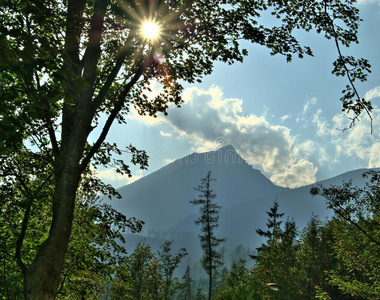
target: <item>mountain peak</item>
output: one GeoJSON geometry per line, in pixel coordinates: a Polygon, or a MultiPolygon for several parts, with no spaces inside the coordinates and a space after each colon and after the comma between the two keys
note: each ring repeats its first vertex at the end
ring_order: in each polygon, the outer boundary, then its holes
{"type": "Polygon", "coordinates": [[[217,150],[201,153],[195,153],[196,156],[205,160],[205,162],[209,163],[230,164],[236,164],[234,163],[242,164],[240,163],[246,164],[246,161],[240,156],[232,145],[225,145],[217,150]]]}
{"type": "Polygon", "coordinates": [[[234,147],[232,145],[228,144],[229,145],[226,145],[220,148],[216,151],[227,152],[236,153],[236,151],[234,147]]]}

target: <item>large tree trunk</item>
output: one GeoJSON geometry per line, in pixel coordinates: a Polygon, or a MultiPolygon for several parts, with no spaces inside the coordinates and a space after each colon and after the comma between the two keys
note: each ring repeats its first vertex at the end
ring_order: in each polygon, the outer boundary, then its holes
{"type": "Polygon", "coordinates": [[[54,166],[55,172],[55,186],[53,204],[53,216],[48,238],[41,246],[38,250],[36,256],[25,275],[24,289],[26,299],[54,299],[56,295],[60,281],[61,273],[63,269],[65,255],[67,251],[71,233],[75,206],[76,194],[80,181],[83,170],[83,166],[80,165],[91,122],[91,114],[84,108],[75,110],[75,112],[69,109],[64,109],[62,128],[62,140],[60,152],[56,159],[54,166]],[[76,117],[76,124],[72,121],[76,117]]]}
{"type": "MultiPolygon", "coordinates": [[[[56,184],[53,211],[53,220],[47,240],[41,245],[33,262],[28,269],[24,283],[26,299],[54,299],[60,282],[60,278],[64,263],[64,258],[67,251],[69,241],[72,227],[73,216],[75,203],[76,191],[79,184],[80,175],[77,169],[68,170],[66,166],[56,184]]],[[[65,165],[71,165],[70,163],[65,165]]]]}
{"type": "Polygon", "coordinates": [[[59,220],[56,220],[55,224],[52,228],[48,238],[42,245],[38,251],[37,255],[26,274],[25,285],[26,299],[54,299],[60,282],[60,277],[63,267],[65,253],[66,253],[71,232],[73,209],[69,208],[73,206],[72,196],[64,193],[63,191],[62,198],[67,198],[62,201],[67,203],[61,204],[67,207],[62,210],[66,210],[65,216],[60,216],[59,220]]]}
{"type": "MultiPolygon", "coordinates": [[[[55,186],[53,208],[53,216],[48,238],[38,250],[36,256],[25,275],[24,289],[26,299],[54,299],[58,288],[71,233],[76,196],[82,173],[92,157],[103,141],[116,115],[121,109],[125,96],[121,97],[119,106],[112,111],[113,117],[108,125],[107,130],[103,129],[104,135],[89,156],[83,159],[84,151],[87,138],[92,129],[91,122],[96,109],[92,104],[98,59],[100,55],[101,36],[105,12],[110,0],[96,0],[94,6],[94,12],[89,35],[89,44],[85,54],[86,58],[83,67],[79,58],[81,33],[83,29],[82,17],[85,5],[85,0],[69,0],[68,4],[65,42],[67,77],[65,96],[62,118],[62,130],[60,148],[56,150],[54,163],[55,177],[55,186]]],[[[128,92],[130,88],[137,80],[141,73],[138,73],[130,84],[126,86],[125,91],[128,92]]]]}

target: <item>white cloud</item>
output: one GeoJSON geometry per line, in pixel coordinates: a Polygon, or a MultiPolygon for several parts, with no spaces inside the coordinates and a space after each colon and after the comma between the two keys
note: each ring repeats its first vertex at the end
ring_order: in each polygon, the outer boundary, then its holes
{"type": "Polygon", "coordinates": [[[369,162],[368,167],[373,168],[380,167],[380,142],[376,142],[378,143],[373,144],[369,151],[369,162]]]}
{"type": "MultiPolygon", "coordinates": [[[[368,150],[376,140],[380,137],[379,132],[375,130],[373,134],[370,133],[370,123],[366,114],[357,125],[350,129],[344,132],[340,132],[339,130],[335,130],[335,132],[331,132],[331,142],[336,145],[340,147],[340,153],[345,155],[349,157],[355,157],[364,160],[368,160],[369,156],[368,150]]],[[[336,115],[333,119],[333,128],[344,128],[347,123],[347,118],[343,115],[336,115]]],[[[374,120],[374,124],[379,124],[380,118],[379,117],[380,110],[374,110],[373,115],[376,119],[374,120]]]]}
{"type": "Polygon", "coordinates": [[[127,117],[128,119],[140,121],[149,126],[155,126],[162,123],[163,122],[162,118],[163,118],[162,116],[152,117],[148,115],[139,115],[137,111],[134,107],[131,108],[131,112],[127,117]]]}
{"type": "Polygon", "coordinates": [[[297,116],[296,121],[297,123],[301,121],[304,121],[306,118],[307,113],[310,111],[311,107],[316,105],[317,101],[317,98],[313,97],[313,98],[307,100],[304,105],[303,108],[302,112],[297,116]]]}
{"type": "Polygon", "coordinates": [[[143,171],[141,170],[137,170],[135,174],[132,174],[132,177],[129,178],[127,175],[122,175],[116,172],[114,168],[108,168],[110,169],[100,170],[102,171],[96,170],[96,174],[98,178],[107,183],[111,183],[116,187],[126,185],[131,183],[143,177],[143,171]]]}
{"type": "MultiPolygon", "coordinates": [[[[321,111],[318,111],[313,118],[313,123],[316,127],[318,136],[322,137],[324,140],[323,144],[332,146],[329,152],[319,146],[319,162],[322,163],[326,161],[330,163],[336,163],[340,161],[348,161],[351,159],[357,159],[361,160],[369,167],[380,167],[380,109],[374,108],[371,114],[373,118],[373,132],[371,135],[371,125],[369,117],[364,113],[360,117],[360,121],[353,127],[345,131],[337,130],[347,128],[351,121],[343,114],[337,114],[329,121],[321,117],[321,111]]],[[[367,92],[366,97],[369,99],[380,96],[380,86],[367,92]]]]}
{"type": "Polygon", "coordinates": [[[315,142],[311,140],[306,140],[298,145],[302,152],[308,154],[306,155],[310,156],[315,152],[316,146],[317,146],[315,142]]]}
{"type": "Polygon", "coordinates": [[[312,121],[315,125],[317,128],[317,132],[316,132],[318,136],[323,136],[327,134],[328,134],[331,129],[331,128],[326,120],[322,115],[322,109],[318,109],[316,113],[314,115],[312,119],[312,121]]]}
{"type": "Polygon", "coordinates": [[[165,159],[164,162],[165,160],[165,164],[169,164],[175,161],[175,159],[165,159]]]}
{"type": "MultiPolygon", "coordinates": [[[[368,100],[372,100],[373,98],[380,97],[380,86],[377,86],[366,93],[364,98],[368,100]]],[[[379,0],[379,4],[380,2],[380,0],[379,0]]]]}
{"type": "Polygon", "coordinates": [[[167,137],[171,137],[172,135],[172,133],[161,131],[160,130],[160,135],[167,137]]]}
{"type": "MultiPolygon", "coordinates": [[[[193,149],[202,152],[216,149],[226,144],[232,144],[241,155],[252,165],[260,168],[273,179],[276,184],[294,187],[315,182],[315,175],[317,171],[313,164],[300,156],[299,150],[295,145],[295,138],[291,134],[290,129],[284,126],[270,124],[263,115],[259,116],[252,114],[244,116],[242,106],[243,102],[241,99],[223,98],[223,92],[218,86],[212,86],[209,90],[203,91],[195,87],[186,89],[183,94],[184,103],[180,109],[169,109],[169,115],[164,118],[158,118],[161,122],[166,124],[178,135],[189,140],[193,146],[193,149]]],[[[310,100],[311,104],[317,100],[310,100]]],[[[146,119],[140,118],[144,123],[146,119]]]]}
{"type": "MultiPolygon", "coordinates": [[[[314,139],[305,140],[302,135],[294,136],[288,127],[272,123],[263,115],[243,114],[243,100],[232,98],[223,98],[223,91],[217,86],[213,86],[205,92],[195,87],[186,89],[183,95],[185,101],[181,109],[170,108],[168,117],[159,116],[155,118],[132,115],[132,117],[152,126],[164,126],[160,133],[163,137],[173,135],[177,139],[191,143],[193,151],[202,152],[216,149],[226,144],[232,144],[245,159],[256,168],[260,169],[273,180],[276,184],[291,187],[312,183],[316,180],[316,175],[318,168],[322,172],[333,169],[344,161],[349,169],[350,161],[361,160],[364,167],[380,167],[379,149],[380,137],[380,109],[375,108],[372,113],[374,133],[370,135],[370,124],[368,116],[363,114],[355,127],[343,132],[339,130],[347,127],[351,121],[343,114],[338,114],[327,120],[322,110],[316,107],[317,99],[312,97],[306,101],[297,117],[297,122],[303,121],[313,125],[316,130],[314,139]]],[[[370,89],[366,94],[366,99],[373,99],[380,96],[380,86],[370,89]]],[[[289,116],[285,115],[280,118],[279,122],[286,120],[289,116]]]]}
{"type": "Polygon", "coordinates": [[[283,122],[287,119],[290,118],[290,115],[285,115],[281,117],[280,116],[280,121],[283,122]]]}
{"type": "Polygon", "coordinates": [[[283,172],[274,174],[271,176],[271,180],[279,185],[294,188],[305,185],[309,184],[315,181],[315,175],[318,170],[312,163],[304,159],[301,159],[289,168],[283,172]],[[302,174],[302,177],[299,175],[302,174]]]}
{"type": "Polygon", "coordinates": [[[142,92],[149,98],[147,99],[152,100],[159,94],[163,91],[163,87],[162,84],[155,80],[151,80],[149,83],[149,86],[142,92]]]}

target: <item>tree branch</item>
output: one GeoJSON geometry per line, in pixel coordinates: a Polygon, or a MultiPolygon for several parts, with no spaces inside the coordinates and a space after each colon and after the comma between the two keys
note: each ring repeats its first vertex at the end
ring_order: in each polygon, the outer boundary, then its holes
{"type": "Polygon", "coordinates": [[[84,80],[88,83],[87,92],[93,92],[93,83],[95,80],[98,62],[101,52],[101,40],[105,15],[109,0],[95,0],[94,10],[89,35],[89,41],[84,55],[82,60],[83,66],[83,76],[84,80]]]}
{"type": "Polygon", "coordinates": [[[347,213],[345,209],[341,206],[339,206],[339,209],[335,208],[333,208],[334,212],[336,213],[345,220],[351,224],[355,227],[361,232],[369,239],[373,242],[378,246],[380,246],[380,241],[379,241],[375,239],[366,232],[368,231],[365,230],[350,218],[349,213],[347,213]],[[346,212],[346,217],[342,212],[342,211],[346,212]]]}
{"type": "Polygon", "coordinates": [[[96,112],[96,111],[100,106],[104,100],[106,95],[108,92],[113,83],[123,64],[126,58],[130,51],[130,47],[132,43],[132,36],[134,36],[135,35],[131,32],[128,37],[125,45],[121,51],[113,68],[107,78],[104,84],[100,90],[97,96],[94,98],[92,106],[92,112],[96,112]]]}
{"type": "Polygon", "coordinates": [[[21,255],[21,250],[25,236],[28,224],[31,209],[33,202],[32,200],[29,200],[27,204],[21,226],[21,230],[16,242],[15,259],[16,257],[17,264],[21,270],[23,274],[24,276],[28,270],[27,266],[26,266],[22,260],[21,255]]]}
{"type": "Polygon", "coordinates": [[[14,166],[18,169],[18,173],[17,170],[14,175],[18,181],[21,185],[23,189],[21,192],[27,200],[25,212],[23,218],[21,225],[21,230],[16,242],[15,256],[17,264],[24,276],[28,270],[28,268],[22,260],[21,255],[21,251],[24,239],[25,239],[26,232],[28,225],[31,210],[33,203],[33,199],[38,197],[40,193],[43,189],[46,183],[52,178],[53,172],[50,173],[37,189],[37,194],[35,195],[31,192],[27,184],[23,179],[21,175],[22,171],[16,162],[14,166]]]}
{"type": "Polygon", "coordinates": [[[83,172],[94,155],[99,149],[106,137],[113,122],[122,108],[125,102],[127,96],[133,86],[144,72],[150,62],[150,57],[141,63],[139,68],[130,82],[128,82],[119,95],[117,100],[104,126],[102,131],[97,140],[80,164],[79,169],[83,172]]]}
{"type": "MultiPolygon", "coordinates": [[[[350,71],[348,68],[346,63],[344,63],[343,67],[347,78],[356,98],[356,101],[361,104],[360,105],[366,112],[370,119],[371,135],[373,131],[373,118],[368,108],[361,98],[357,90],[353,80],[350,75],[350,71]]],[[[330,24],[334,39],[337,51],[338,51],[338,57],[343,60],[345,58],[342,54],[338,38],[338,35],[335,29],[334,21],[332,19],[327,11],[327,1],[324,1],[324,13],[330,24]]],[[[352,128],[359,119],[360,112],[359,114],[355,112],[355,116],[351,119],[351,122],[348,128],[343,129],[342,131],[346,131],[348,129],[352,128]]]]}
{"type": "Polygon", "coordinates": [[[27,202],[25,211],[23,219],[21,225],[21,230],[19,235],[16,241],[15,257],[17,264],[19,267],[23,275],[25,276],[28,269],[27,267],[22,260],[21,255],[21,250],[25,236],[29,219],[31,207],[33,201],[28,199],[30,195],[29,190],[29,189],[20,174],[21,174],[21,170],[19,168],[17,164],[15,164],[16,168],[19,169],[15,174],[15,176],[23,188],[24,189],[24,193],[23,194],[27,195],[27,202]]]}
{"type": "Polygon", "coordinates": [[[46,125],[50,139],[51,144],[52,146],[54,159],[55,158],[56,160],[59,154],[59,146],[56,137],[54,129],[52,123],[50,119],[46,118],[46,125]]]}
{"type": "Polygon", "coordinates": [[[83,26],[81,26],[83,14],[84,9],[86,1],[84,0],[68,0],[67,20],[66,24],[65,41],[65,49],[71,64],[73,64],[70,69],[77,75],[79,75],[80,67],[79,50],[80,46],[81,34],[83,26]]]}

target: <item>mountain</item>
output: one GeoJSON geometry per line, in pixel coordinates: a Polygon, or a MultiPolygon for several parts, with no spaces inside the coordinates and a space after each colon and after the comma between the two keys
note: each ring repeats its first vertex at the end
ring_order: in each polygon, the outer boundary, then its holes
{"type": "MultiPolygon", "coordinates": [[[[280,211],[285,213],[284,218],[294,218],[299,229],[303,228],[313,214],[317,215],[322,219],[331,215],[326,209],[324,201],[321,197],[312,197],[309,192],[311,185],[294,189],[283,188],[275,185],[259,171],[251,167],[235,150],[232,146],[226,146],[218,150],[205,153],[195,153],[173,162],[153,173],[117,190],[122,196],[122,200],[112,200],[113,207],[125,214],[143,220],[145,224],[142,234],[146,239],[153,238],[156,244],[158,239],[173,239],[178,247],[184,247],[195,256],[200,256],[200,251],[198,239],[199,229],[194,223],[199,214],[199,208],[192,206],[189,202],[198,196],[194,188],[199,185],[202,180],[210,170],[214,179],[211,186],[216,195],[215,202],[222,207],[220,212],[219,227],[216,234],[228,240],[224,246],[232,252],[239,244],[253,249],[259,246],[261,241],[254,230],[258,228],[266,229],[267,212],[276,198],[280,205],[280,211]]],[[[364,185],[364,180],[360,175],[366,170],[357,170],[320,182],[323,186],[328,186],[352,179],[356,185],[364,185]]],[[[126,238],[133,245],[141,236],[132,235],[126,238]]]]}
{"type": "Polygon", "coordinates": [[[191,206],[189,201],[197,197],[197,193],[194,189],[206,175],[208,171],[212,171],[213,182],[212,187],[217,195],[216,201],[226,209],[252,200],[253,196],[263,196],[269,191],[283,190],[276,186],[258,171],[254,169],[242,159],[232,146],[227,146],[219,150],[200,154],[195,153],[175,161],[155,172],[129,185],[122,187],[118,191],[123,197],[122,201],[113,200],[114,207],[128,215],[143,219],[146,223],[146,228],[169,230],[179,222],[192,213],[196,213],[199,209],[191,206]]]}

